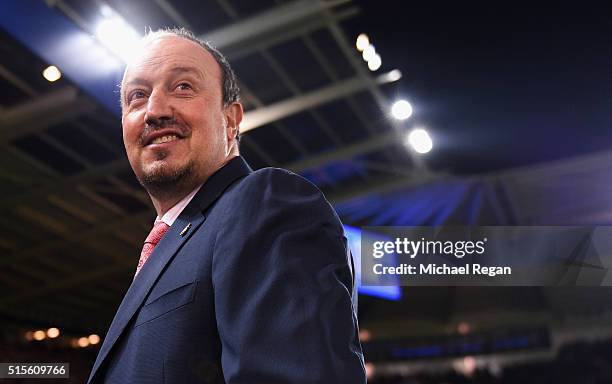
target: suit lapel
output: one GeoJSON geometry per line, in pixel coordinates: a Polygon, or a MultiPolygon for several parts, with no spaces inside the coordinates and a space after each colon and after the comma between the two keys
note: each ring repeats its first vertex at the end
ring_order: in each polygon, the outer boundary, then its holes
{"type": "Polygon", "coordinates": [[[222,168],[210,177],[179,216],[155,248],[153,252],[129,288],[110,326],[93,368],[88,382],[92,382],[94,376],[99,368],[133,316],[140,307],[162,271],[181,247],[202,224],[205,220],[204,211],[213,204],[234,181],[246,175],[252,171],[242,157],[238,156],[230,161],[222,168]],[[184,229],[189,225],[188,231],[184,233],[184,229]]]}

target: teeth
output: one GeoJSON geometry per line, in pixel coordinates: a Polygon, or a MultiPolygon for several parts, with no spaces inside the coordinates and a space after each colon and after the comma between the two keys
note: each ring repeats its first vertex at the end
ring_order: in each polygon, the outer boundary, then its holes
{"type": "Polygon", "coordinates": [[[167,135],[160,137],[157,138],[152,141],[152,144],[158,144],[167,142],[175,140],[179,139],[178,138],[176,135],[172,134],[173,135],[167,135]]]}

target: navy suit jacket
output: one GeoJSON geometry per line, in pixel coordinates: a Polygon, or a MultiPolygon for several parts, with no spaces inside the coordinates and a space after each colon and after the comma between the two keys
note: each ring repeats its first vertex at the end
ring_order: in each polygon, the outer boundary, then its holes
{"type": "Polygon", "coordinates": [[[128,290],[113,320],[92,370],[88,383],[228,383],[232,384],[319,383],[366,383],[362,353],[358,338],[352,261],[342,226],[336,214],[319,190],[306,180],[286,170],[267,168],[253,172],[240,156],[231,160],[208,180],[166,233],[128,290]]]}

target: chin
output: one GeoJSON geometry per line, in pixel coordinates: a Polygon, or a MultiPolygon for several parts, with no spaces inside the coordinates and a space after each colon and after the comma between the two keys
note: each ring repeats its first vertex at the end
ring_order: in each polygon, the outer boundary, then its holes
{"type": "Polygon", "coordinates": [[[156,189],[163,188],[175,188],[191,179],[193,172],[193,164],[189,163],[182,165],[171,166],[164,161],[156,161],[144,167],[143,168],[141,174],[138,178],[140,183],[146,188],[152,188],[156,189]]]}

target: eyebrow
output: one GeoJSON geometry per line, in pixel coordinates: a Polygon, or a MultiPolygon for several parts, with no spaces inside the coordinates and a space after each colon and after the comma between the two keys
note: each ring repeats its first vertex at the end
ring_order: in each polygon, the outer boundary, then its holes
{"type": "MultiPolygon", "coordinates": [[[[171,72],[176,75],[177,74],[181,74],[185,73],[194,75],[200,79],[203,79],[204,77],[201,71],[195,67],[185,66],[178,66],[180,67],[175,67],[169,70],[171,72]]],[[[131,80],[124,84],[124,88],[125,87],[137,85],[144,85],[148,83],[148,81],[142,78],[136,78],[131,80]]]]}

